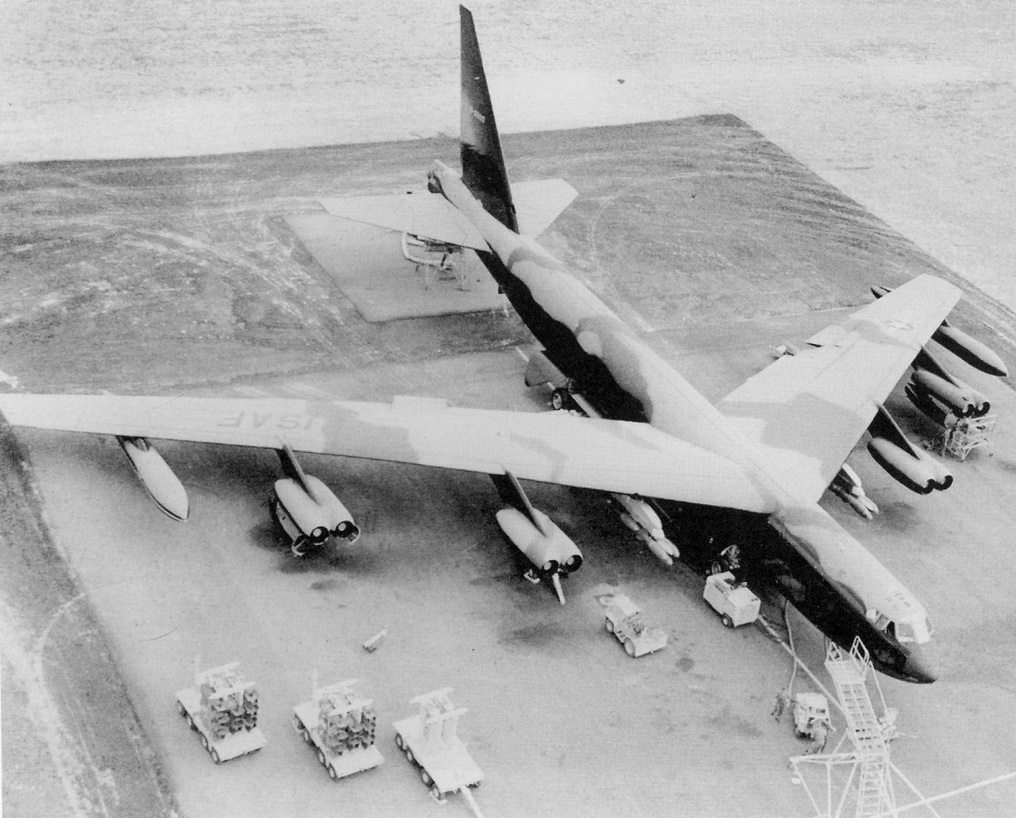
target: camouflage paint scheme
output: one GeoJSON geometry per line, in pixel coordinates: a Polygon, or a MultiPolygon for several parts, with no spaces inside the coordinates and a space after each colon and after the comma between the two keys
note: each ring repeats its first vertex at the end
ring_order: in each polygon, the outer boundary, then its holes
{"type": "MultiPolygon", "coordinates": [[[[913,681],[932,681],[936,674],[930,657],[931,633],[925,608],[880,562],[816,503],[870,422],[876,410],[961,295],[955,286],[930,276],[922,276],[875,303],[855,313],[833,333],[835,340],[796,356],[782,358],[725,399],[719,408],[713,406],[571,273],[530,238],[516,234],[487,213],[451,169],[437,162],[430,172],[445,197],[478,228],[492,250],[479,255],[554,362],[605,417],[642,420],[665,433],[741,466],[776,506],[767,518],[777,537],[766,536],[765,556],[756,553],[756,573],[764,573],[826,634],[849,645],[855,635],[861,635],[881,671],[913,681]],[[901,644],[892,634],[909,628],[914,640],[901,644]]],[[[645,489],[638,490],[644,496],[667,500],[645,489]]],[[[716,505],[738,508],[735,501],[716,505]]]]}
{"type": "MultiPolygon", "coordinates": [[[[296,450],[461,469],[653,498],[672,531],[697,515],[713,524],[702,509],[731,509],[748,579],[773,586],[831,638],[846,646],[860,635],[879,670],[909,681],[929,682],[935,679],[930,626],[923,605],[883,566],[816,503],[888,394],[961,295],[955,286],[923,275],[811,339],[809,351],[779,360],[713,406],[578,279],[518,227],[538,233],[571,201],[575,191],[559,180],[528,186],[524,220],[516,215],[508,180],[470,12],[462,7],[462,177],[438,161],[429,174],[431,194],[324,202],[330,212],[437,240],[470,243],[553,362],[600,415],[601,419],[454,408],[433,399],[398,399],[392,404],[369,403],[94,396],[1,395],[0,409],[14,426],[276,448],[282,440],[296,450]]],[[[719,529],[698,558],[708,560],[730,542],[719,529]]]]}

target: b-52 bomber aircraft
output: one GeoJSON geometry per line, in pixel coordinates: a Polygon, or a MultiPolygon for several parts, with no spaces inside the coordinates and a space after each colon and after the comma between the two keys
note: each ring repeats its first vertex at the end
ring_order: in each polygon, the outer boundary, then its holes
{"type": "MultiPolygon", "coordinates": [[[[924,605],[817,503],[831,485],[852,498],[857,509],[872,509],[845,458],[867,431],[874,458],[909,488],[922,494],[948,487],[953,478],[943,466],[908,441],[882,403],[910,367],[915,368],[914,393],[925,407],[967,416],[984,410],[986,403],[934,361],[923,345],[934,338],[980,369],[1005,374],[998,356],[944,321],[961,294],[953,284],[922,274],[814,336],[797,355],[783,356],[713,406],[598,298],[533,240],[577,194],[563,181],[509,184],[471,14],[461,7],[462,66],[461,175],[439,161],[428,171],[429,194],[324,200],[330,213],[400,231],[425,241],[471,247],[544,349],[530,360],[527,383],[557,383],[556,401],[583,408],[578,412],[527,413],[457,408],[435,399],[397,398],[391,403],[273,399],[27,395],[0,395],[0,409],[14,426],[116,435],[153,499],[172,517],[187,517],[186,491],[148,441],[152,438],[269,448],[279,451],[286,477],[276,485],[272,506],[300,552],[336,536],[352,538],[358,533],[347,511],[322,482],[303,473],[294,452],[318,453],[473,471],[491,476],[505,503],[497,522],[532,564],[531,578],[551,581],[562,599],[560,579],[580,567],[583,555],[545,513],[531,506],[521,479],[604,491],[623,507],[625,520],[664,562],[673,558],[682,519],[703,509],[725,510],[739,521],[739,576],[784,596],[830,638],[847,647],[859,635],[881,672],[912,682],[932,682],[937,676],[931,628],[924,605]]],[[[708,566],[730,542],[698,543],[683,557],[708,566]]]]}

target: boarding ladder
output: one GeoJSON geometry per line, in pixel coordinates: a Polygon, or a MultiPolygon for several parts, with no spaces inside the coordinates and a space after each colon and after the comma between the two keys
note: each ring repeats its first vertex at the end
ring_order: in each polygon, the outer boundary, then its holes
{"type": "Polygon", "coordinates": [[[860,818],[897,814],[890,773],[889,748],[871,702],[866,683],[867,676],[871,668],[869,653],[860,639],[856,637],[848,654],[832,641],[828,643],[825,665],[834,683],[847,725],[847,730],[855,749],[855,759],[859,767],[858,788],[855,817],[860,818]]]}

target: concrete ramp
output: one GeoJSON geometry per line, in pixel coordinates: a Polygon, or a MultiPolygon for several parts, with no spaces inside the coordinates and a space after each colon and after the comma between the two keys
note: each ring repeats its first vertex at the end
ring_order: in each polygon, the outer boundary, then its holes
{"type": "Polygon", "coordinates": [[[492,278],[474,253],[466,250],[460,266],[460,278],[464,279],[465,288],[454,278],[438,278],[428,282],[428,277],[403,255],[400,233],[321,213],[312,212],[286,216],[287,223],[321,267],[329,273],[366,322],[376,322],[474,312],[501,308],[505,302],[492,278]]]}

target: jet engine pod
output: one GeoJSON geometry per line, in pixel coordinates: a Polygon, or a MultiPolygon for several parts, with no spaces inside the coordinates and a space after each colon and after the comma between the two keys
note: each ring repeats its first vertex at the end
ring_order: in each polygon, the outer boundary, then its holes
{"type": "Polygon", "coordinates": [[[323,545],[333,534],[354,541],[360,534],[347,509],[319,479],[310,475],[304,475],[303,480],[309,492],[294,478],[283,478],[275,481],[273,504],[278,522],[294,542],[294,550],[297,543],[305,540],[311,545],[323,545]]]}
{"type": "Polygon", "coordinates": [[[958,417],[981,417],[990,410],[990,403],[976,390],[961,381],[952,377],[944,377],[919,367],[912,375],[912,384],[918,395],[929,394],[952,411],[958,417]]]}
{"type": "Polygon", "coordinates": [[[522,512],[512,507],[508,507],[497,512],[495,518],[507,537],[527,558],[535,566],[546,573],[562,572],[567,574],[577,570],[581,567],[583,560],[581,553],[572,540],[545,514],[536,508],[532,510],[535,518],[540,522],[542,531],[522,512]]]}
{"type": "Polygon", "coordinates": [[[927,494],[934,490],[943,490],[949,487],[953,480],[951,473],[936,460],[924,452],[911,445],[909,451],[896,443],[884,437],[873,437],[867,446],[869,453],[892,477],[916,493],[927,494]]]}
{"type": "Polygon", "coordinates": [[[161,511],[175,520],[184,521],[189,517],[189,501],[186,491],[179,479],[164,460],[158,451],[144,438],[117,437],[117,440],[149,495],[161,511]]]}

